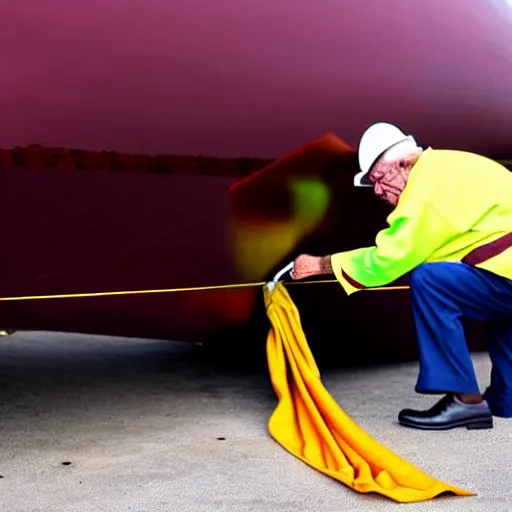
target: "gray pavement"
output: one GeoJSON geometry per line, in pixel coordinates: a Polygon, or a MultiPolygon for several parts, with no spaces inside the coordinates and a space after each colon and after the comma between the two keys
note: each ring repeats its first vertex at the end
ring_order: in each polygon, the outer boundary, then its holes
{"type": "MultiPolygon", "coordinates": [[[[318,512],[410,510],[512,511],[512,421],[496,419],[494,431],[419,432],[395,425],[396,413],[404,406],[429,405],[433,399],[413,394],[416,363],[348,370],[331,367],[323,373],[324,383],[349,415],[378,440],[434,476],[479,493],[475,498],[442,497],[425,503],[400,505],[377,495],[361,495],[313,470],[281,448],[267,433],[267,421],[277,402],[264,364],[245,360],[241,346],[240,364],[227,364],[222,353],[215,358],[201,347],[161,341],[120,339],[69,334],[19,333],[0,341],[0,512],[120,511],[153,512],[251,512],[318,512]]],[[[489,362],[485,354],[473,355],[482,386],[488,382],[489,362]]]]}

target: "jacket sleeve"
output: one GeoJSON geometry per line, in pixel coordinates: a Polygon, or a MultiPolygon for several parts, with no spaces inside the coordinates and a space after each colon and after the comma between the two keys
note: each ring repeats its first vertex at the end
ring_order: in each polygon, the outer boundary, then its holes
{"type": "Polygon", "coordinates": [[[331,259],[332,269],[337,279],[349,295],[357,290],[369,287],[383,286],[392,282],[426,261],[437,250],[453,238],[459,234],[457,229],[447,220],[430,204],[417,199],[411,199],[398,206],[387,219],[388,227],[379,232],[374,246],[332,254],[331,259]]]}

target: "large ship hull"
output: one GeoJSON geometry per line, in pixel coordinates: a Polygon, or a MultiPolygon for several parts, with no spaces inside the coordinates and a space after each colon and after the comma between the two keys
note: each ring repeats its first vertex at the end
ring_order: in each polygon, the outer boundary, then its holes
{"type": "MultiPolygon", "coordinates": [[[[8,71],[2,79],[0,146],[16,149],[0,156],[1,209],[0,296],[36,295],[211,285],[264,280],[299,252],[325,253],[372,243],[388,212],[369,191],[354,190],[350,181],[355,169],[353,149],[328,135],[239,181],[239,177],[165,175],[165,168],[182,165],[179,158],[126,158],[133,171],[106,173],[96,150],[138,153],[185,155],[273,158],[330,129],[354,145],[367,125],[381,119],[396,123],[424,145],[471,150],[497,157],[510,152],[512,11],[509,0],[406,2],[402,0],[306,2],[199,0],[148,3],[111,1],[71,3],[55,0],[51,2],[2,2],[0,18],[9,20],[2,32],[2,64],[8,71]],[[40,169],[37,150],[24,163],[22,145],[85,149],[55,151],[40,169]]],[[[234,338],[237,343],[264,343],[267,326],[260,288],[13,302],[0,301],[0,328],[59,330],[208,342],[234,338]]],[[[343,357],[415,357],[414,330],[409,316],[408,291],[364,292],[348,300],[335,283],[291,287],[312,346],[343,347],[343,357]]]]}

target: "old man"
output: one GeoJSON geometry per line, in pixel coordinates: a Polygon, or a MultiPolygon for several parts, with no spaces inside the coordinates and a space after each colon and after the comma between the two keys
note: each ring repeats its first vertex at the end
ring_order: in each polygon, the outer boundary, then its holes
{"type": "Polygon", "coordinates": [[[383,286],[410,272],[411,297],[419,349],[419,374],[415,390],[420,393],[445,395],[428,410],[401,410],[398,417],[400,424],[418,429],[441,430],[459,427],[482,429],[493,427],[493,417],[512,417],[512,173],[495,161],[469,152],[419,147],[414,138],[390,123],[375,123],[366,129],[359,142],[358,155],[360,171],[355,177],[355,185],[372,187],[376,195],[394,207],[387,220],[388,227],[377,234],[375,245],[325,256],[300,255],[294,262],[291,279],[299,280],[318,275],[334,274],[348,294],[370,287],[383,286]],[[492,364],[490,385],[482,396],[467,345],[462,320],[464,316],[486,324],[489,332],[489,353],[492,364]]]}

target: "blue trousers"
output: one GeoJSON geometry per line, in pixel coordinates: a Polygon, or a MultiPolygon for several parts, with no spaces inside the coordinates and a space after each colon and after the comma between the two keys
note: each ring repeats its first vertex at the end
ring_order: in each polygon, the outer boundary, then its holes
{"type": "Polygon", "coordinates": [[[512,417],[512,281],[484,270],[461,263],[440,262],[423,264],[413,271],[410,278],[412,306],[419,346],[419,374],[415,390],[420,393],[480,393],[472,361],[466,342],[462,317],[485,323],[488,333],[488,349],[492,365],[490,385],[484,395],[494,416],[512,417]]]}

